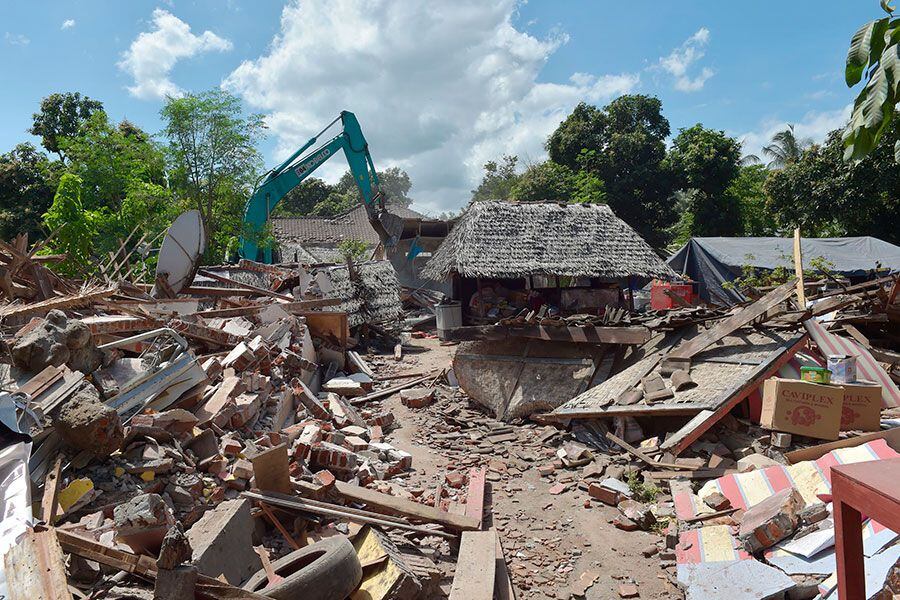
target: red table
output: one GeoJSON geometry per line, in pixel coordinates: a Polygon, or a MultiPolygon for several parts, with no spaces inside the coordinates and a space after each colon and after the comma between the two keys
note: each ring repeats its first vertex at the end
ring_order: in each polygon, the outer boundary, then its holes
{"type": "Polygon", "coordinates": [[[871,518],[896,532],[900,532],[900,458],[835,466],[831,468],[831,476],[835,526],[838,593],[841,600],[853,600],[865,598],[865,578],[863,552],[861,514],[871,518]]]}

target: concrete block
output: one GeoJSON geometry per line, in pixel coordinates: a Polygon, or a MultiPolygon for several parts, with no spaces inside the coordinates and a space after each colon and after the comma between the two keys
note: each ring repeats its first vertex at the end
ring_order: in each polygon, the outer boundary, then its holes
{"type": "Polygon", "coordinates": [[[154,585],[154,600],[195,599],[195,589],[198,578],[198,568],[194,566],[184,566],[173,569],[159,569],[154,585]]]}
{"type": "Polygon", "coordinates": [[[218,507],[204,514],[187,532],[188,539],[193,550],[192,561],[203,574],[212,577],[218,577],[221,573],[231,585],[237,585],[261,568],[261,561],[253,549],[252,538],[254,526],[250,511],[250,501],[245,498],[221,502],[218,507]]]}
{"type": "Polygon", "coordinates": [[[738,538],[743,544],[746,550],[751,553],[767,548],[787,537],[796,530],[799,522],[799,515],[805,504],[803,498],[795,488],[789,488],[773,495],[748,509],[744,514],[741,520],[738,538]]]}

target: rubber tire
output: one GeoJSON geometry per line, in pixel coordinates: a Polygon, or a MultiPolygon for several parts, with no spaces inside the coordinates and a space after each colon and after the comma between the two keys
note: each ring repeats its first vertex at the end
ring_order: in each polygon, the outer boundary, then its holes
{"type": "Polygon", "coordinates": [[[362,578],[362,568],[354,548],[346,537],[336,536],[315,543],[293,552],[273,562],[272,567],[276,574],[286,578],[282,581],[269,587],[264,587],[268,581],[264,570],[260,570],[247,580],[242,589],[256,592],[277,600],[345,600],[358,586],[362,578]]]}

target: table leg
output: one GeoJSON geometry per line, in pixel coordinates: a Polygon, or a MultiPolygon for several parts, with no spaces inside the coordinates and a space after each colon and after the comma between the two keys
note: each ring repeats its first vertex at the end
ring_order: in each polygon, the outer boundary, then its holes
{"type": "Polygon", "coordinates": [[[836,492],[833,501],[836,538],[835,551],[837,564],[838,596],[843,599],[865,598],[865,580],[862,537],[861,517],[860,512],[851,506],[840,501],[836,492]]]}

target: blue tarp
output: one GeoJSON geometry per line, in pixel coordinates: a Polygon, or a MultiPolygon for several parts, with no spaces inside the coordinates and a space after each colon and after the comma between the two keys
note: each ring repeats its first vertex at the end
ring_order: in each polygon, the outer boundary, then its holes
{"type": "MultiPolygon", "coordinates": [[[[722,288],[724,282],[731,281],[740,276],[742,268],[747,265],[762,269],[773,269],[781,265],[793,270],[793,238],[763,237],[694,237],[668,260],[669,265],[677,272],[699,282],[699,294],[706,302],[723,303],[735,303],[744,299],[740,293],[722,288]]],[[[820,257],[827,261],[832,272],[853,278],[871,277],[876,271],[879,275],[900,272],[900,247],[873,237],[866,236],[841,238],[802,238],[801,242],[804,265],[808,269],[811,260],[820,257]]]]}

